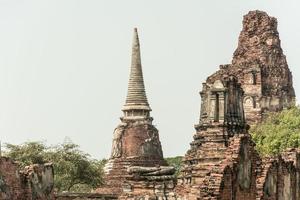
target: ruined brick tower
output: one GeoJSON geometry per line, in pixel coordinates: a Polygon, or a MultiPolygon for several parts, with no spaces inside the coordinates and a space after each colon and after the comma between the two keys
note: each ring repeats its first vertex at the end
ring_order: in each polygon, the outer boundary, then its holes
{"type": "Polygon", "coordinates": [[[121,122],[114,131],[111,156],[105,167],[105,177],[106,185],[112,189],[112,193],[133,192],[146,192],[148,187],[152,188],[149,190],[154,191],[154,185],[149,184],[149,179],[161,180],[173,179],[174,168],[168,167],[166,162],[163,157],[162,147],[159,138],[158,130],[151,124],[153,119],[150,115],[151,109],[147,100],[144,84],[141,61],[139,38],[138,37],[137,29],[134,29],[132,52],[131,68],[126,102],[122,110],[124,114],[121,118],[121,122]],[[172,175],[170,176],[166,176],[162,177],[162,175],[172,175]],[[149,186],[145,186],[147,182],[149,186]]]}
{"type": "Polygon", "coordinates": [[[255,145],[248,132],[249,124],[260,122],[266,112],[277,111],[293,106],[295,97],[292,81],[292,77],[281,49],[277,28],[277,20],[261,11],[250,11],[244,18],[242,31],[240,35],[238,48],[235,52],[232,64],[226,65],[221,65],[219,70],[207,78],[200,93],[201,101],[200,122],[195,126],[196,132],[190,147],[183,160],[183,164],[176,188],[177,199],[201,200],[298,200],[300,196],[300,170],[299,166],[300,160],[299,150],[291,149],[279,156],[272,158],[261,158],[255,149],[255,145]]]}
{"type": "Polygon", "coordinates": [[[126,98],[126,102],[122,110],[124,114],[121,118],[121,124],[115,129],[114,133],[111,157],[111,160],[115,160],[119,158],[125,158],[133,161],[142,162],[147,165],[155,165],[164,163],[162,150],[157,129],[152,124],[153,119],[150,115],[151,109],[148,102],[145,90],[141,62],[140,47],[137,29],[134,29],[134,33],[132,49],[132,55],[130,76],[129,80],[127,97],[126,98]]]}
{"type": "Polygon", "coordinates": [[[276,18],[268,16],[267,13],[260,11],[251,11],[243,18],[243,28],[240,34],[239,39],[238,46],[234,53],[232,63],[227,65],[221,65],[219,70],[207,79],[214,79],[221,76],[229,71],[237,77],[245,93],[243,100],[245,115],[248,124],[252,125],[258,122],[263,118],[264,114],[270,111],[279,111],[295,104],[295,95],[292,80],[292,75],[289,69],[285,56],[282,51],[279,36],[277,29],[277,22],[276,18]]]}
{"type": "MultiPolygon", "coordinates": [[[[259,161],[258,156],[254,149],[254,144],[251,140],[247,131],[248,127],[245,121],[242,100],[244,95],[241,85],[233,75],[228,74],[217,79],[204,83],[202,91],[200,92],[201,98],[201,107],[199,124],[195,125],[196,133],[190,147],[183,160],[183,165],[176,190],[177,194],[180,199],[198,200],[199,199],[219,199],[223,194],[224,190],[220,187],[227,173],[234,175],[237,180],[236,186],[231,185],[232,176],[224,186],[230,188],[237,187],[237,195],[246,196],[249,200],[255,198],[255,193],[250,191],[255,191],[255,175],[256,162],[259,161]],[[235,162],[239,162],[238,170],[230,167],[235,162]]],[[[231,195],[228,199],[234,199],[231,195]]]]}

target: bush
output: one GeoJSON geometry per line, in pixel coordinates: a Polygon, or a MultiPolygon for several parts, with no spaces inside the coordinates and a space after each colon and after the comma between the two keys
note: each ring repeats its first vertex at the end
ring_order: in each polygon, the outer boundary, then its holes
{"type": "Polygon", "coordinates": [[[300,147],[300,107],[293,107],[293,108],[276,113],[270,113],[266,119],[262,123],[258,124],[250,129],[250,132],[253,138],[256,143],[256,148],[261,155],[276,155],[280,153],[288,148],[296,148],[300,147]]]}
{"type": "Polygon", "coordinates": [[[55,190],[58,192],[64,191],[79,192],[88,192],[102,184],[103,170],[102,170],[106,160],[95,160],[90,158],[90,155],[83,152],[79,150],[79,146],[71,142],[65,142],[59,145],[50,147],[41,142],[28,142],[23,144],[19,145],[6,144],[6,156],[10,157],[14,159],[19,162],[21,167],[23,167],[32,164],[43,164],[47,162],[52,162],[54,167],[55,174],[54,179],[55,190]]]}

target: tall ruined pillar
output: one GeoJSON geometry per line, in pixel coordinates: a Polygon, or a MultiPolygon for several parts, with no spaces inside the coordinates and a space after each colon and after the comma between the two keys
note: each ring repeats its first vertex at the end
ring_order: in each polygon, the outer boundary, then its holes
{"type": "MultiPolygon", "coordinates": [[[[166,162],[163,157],[162,149],[159,137],[158,131],[152,123],[153,118],[150,115],[151,109],[148,102],[145,90],[141,62],[140,47],[137,29],[134,29],[133,43],[132,48],[132,55],[131,68],[129,80],[127,98],[124,106],[122,110],[124,114],[121,118],[121,122],[114,131],[113,138],[111,155],[105,167],[105,180],[107,188],[110,188],[109,192],[119,194],[126,193],[138,195],[143,192],[148,193],[154,192],[154,185],[166,180],[173,180],[174,168],[168,167],[166,162]],[[155,184],[152,182],[154,180],[155,180],[155,184]]],[[[99,189],[98,192],[102,192],[104,191],[99,189]]]]}

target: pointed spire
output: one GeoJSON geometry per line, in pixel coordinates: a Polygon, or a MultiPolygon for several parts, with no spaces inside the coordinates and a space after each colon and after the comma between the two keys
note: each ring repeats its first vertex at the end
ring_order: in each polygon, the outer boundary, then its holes
{"type": "Polygon", "coordinates": [[[149,106],[145,90],[144,82],[143,77],[141,61],[140,48],[139,40],[137,30],[135,27],[134,32],[132,48],[132,53],[131,68],[129,82],[128,87],[128,91],[125,106],[124,104],[123,111],[125,112],[125,116],[126,116],[126,112],[131,111],[135,111],[139,110],[144,112],[140,112],[141,117],[142,116],[146,116],[145,115],[144,111],[148,112],[152,110],[149,106]]]}

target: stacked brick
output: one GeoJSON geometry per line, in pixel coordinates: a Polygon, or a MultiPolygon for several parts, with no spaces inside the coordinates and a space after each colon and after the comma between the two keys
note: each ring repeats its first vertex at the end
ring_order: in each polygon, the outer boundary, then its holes
{"type": "Polygon", "coordinates": [[[56,194],[55,199],[58,200],[117,200],[118,198],[118,196],[116,195],[111,195],[105,194],[107,195],[102,194],[92,193],[62,193],[60,194],[56,194]]]}
{"type": "Polygon", "coordinates": [[[173,189],[175,185],[174,167],[169,167],[164,159],[158,131],[152,123],[153,118],[149,115],[151,110],[146,95],[143,77],[140,53],[140,46],[137,29],[134,29],[134,33],[132,49],[132,60],[126,102],[122,110],[124,114],[121,118],[121,122],[114,131],[111,157],[105,167],[105,186],[98,188],[95,192],[99,194],[118,194],[120,199],[138,199],[146,196],[149,198],[162,198],[166,196],[172,196],[173,189]]]}
{"type": "Polygon", "coordinates": [[[245,93],[243,101],[247,123],[251,125],[261,121],[265,114],[270,111],[279,111],[294,105],[295,103],[295,95],[292,80],[292,75],[290,71],[284,54],[281,47],[279,36],[277,29],[277,22],[276,18],[268,16],[265,12],[259,11],[251,11],[246,15],[244,17],[243,24],[243,28],[240,34],[239,39],[238,46],[234,53],[232,63],[227,65],[221,65],[220,70],[208,78],[208,80],[225,75],[229,72],[236,76],[241,84],[245,93]]]}
{"type": "Polygon", "coordinates": [[[255,174],[256,165],[259,161],[259,157],[254,149],[254,144],[251,140],[247,130],[248,127],[245,122],[244,117],[242,101],[243,92],[239,83],[235,77],[228,75],[212,82],[208,81],[204,85],[201,95],[202,104],[199,124],[195,126],[197,131],[191,144],[191,148],[187,153],[183,161],[183,165],[176,189],[177,199],[188,199],[193,200],[201,199],[205,200],[212,199],[234,199],[234,197],[241,199],[244,197],[248,199],[254,199],[256,190],[255,183],[256,179],[255,174]]]}
{"type": "Polygon", "coordinates": [[[299,166],[295,166],[295,162],[299,162],[299,158],[300,154],[298,153],[298,158],[294,160],[287,160],[284,158],[284,154],[277,157],[269,158],[264,158],[261,167],[261,171],[258,171],[258,175],[256,183],[257,185],[257,200],[286,200],[284,199],[298,200],[300,196],[299,195],[299,166]]]}
{"type": "Polygon", "coordinates": [[[277,22],[276,18],[268,16],[265,12],[259,11],[253,11],[244,16],[243,25],[243,29],[239,37],[239,42],[231,64],[240,66],[246,63],[251,63],[255,62],[259,64],[260,70],[256,72],[253,68],[252,82],[255,82],[255,75],[260,76],[261,82],[261,93],[258,97],[259,106],[262,110],[273,111],[277,111],[294,104],[295,95],[292,83],[292,76],[287,63],[285,55],[283,54],[277,29],[277,22]]]}
{"type": "Polygon", "coordinates": [[[243,29],[240,35],[238,47],[234,54],[232,64],[221,65],[219,70],[207,78],[200,93],[201,97],[200,123],[195,126],[196,130],[192,143],[183,160],[183,167],[175,190],[177,199],[202,200],[300,200],[300,160],[299,150],[293,149],[273,158],[261,158],[255,150],[255,145],[247,131],[248,127],[245,122],[252,125],[261,121],[267,112],[278,111],[293,105],[295,96],[292,84],[292,77],[284,55],[283,55],[277,30],[277,22],[275,18],[268,16],[265,12],[257,11],[252,11],[244,16],[243,29]],[[240,84],[229,84],[236,81],[240,84]]]}
{"type": "Polygon", "coordinates": [[[249,125],[255,124],[261,121],[266,113],[272,111],[278,111],[294,105],[295,96],[292,81],[292,76],[281,48],[276,19],[260,11],[252,11],[244,16],[243,29],[240,35],[238,47],[234,54],[232,64],[221,65],[219,70],[207,78],[200,93],[201,97],[201,107],[199,124],[195,125],[196,132],[190,147],[183,160],[182,167],[179,177],[175,180],[173,167],[168,166],[164,159],[158,131],[152,123],[151,110],[146,96],[140,54],[140,46],[136,28],[134,32],[131,69],[126,102],[123,108],[124,114],[121,118],[121,122],[114,131],[111,156],[105,167],[105,186],[99,188],[92,193],[84,194],[74,194],[69,193],[53,195],[53,170],[51,165],[33,165],[20,172],[17,164],[7,158],[0,158],[0,199],[15,200],[50,200],[55,198],[59,200],[92,199],[149,200],[159,199],[174,200],[300,200],[300,149],[289,149],[280,156],[261,158],[255,150],[255,144],[248,133],[249,125]]]}
{"type": "MultiPolygon", "coordinates": [[[[292,76],[280,46],[276,19],[268,16],[265,12],[257,11],[250,11],[244,18],[242,31],[240,35],[238,47],[234,54],[232,64],[226,65],[221,65],[219,70],[207,78],[200,93],[201,97],[201,107],[199,124],[195,125],[196,132],[190,147],[183,160],[183,166],[176,183],[173,178],[173,169],[166,166],[162,158],[162,153],[157,131],[151,124],[152,119],[149,114],[150,108],[146,98],[141,71],[140,56],[139,52],[133,53],[133,62],[131,73],[129,93],[130,105],[126,103],[121,125],[115,129],[112,156],[106,168],[108,173],[107,182],[115,189],[119,188],[118,199],[161,199],[194,200],[299,200],[300,194],[300,166],[299,151],[291,150],[275,158],[261,158],[255,150],[255,145],[248,132],[249,125],[255,124],[261,121],[266,113],[272,111],[279,111],[294,105],[295,94],[292,84],[292,76]],[[151,136],[154,143],[143,149],[150,150],[150,154],[146,153],[140,149],[148,139],[145,135],[151,136]],[[122,137],[121,143],[116,142],[122,137]],[[113,150],[120,147],[122,150],[113,150]],[[136,89],[133,85],[139,85],[136,89]],[[146,159],[145,155],[151,155],[146,159]]],[[[134,42],[133,52],[139,50],[139,42],[134,42]]]]}
{"type": "Polygon", "coordinates": [[[54,199],[53,192],[53,177],[54,179],[53,169],[51,164],[39,165],[31,165],[20,171],[18,164],[9,158],[5,157],[0,157],[0,199],[7,200],[30,200],[28,199],[37,200],[50,200],[54,199]]]}

